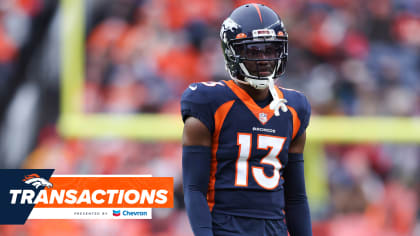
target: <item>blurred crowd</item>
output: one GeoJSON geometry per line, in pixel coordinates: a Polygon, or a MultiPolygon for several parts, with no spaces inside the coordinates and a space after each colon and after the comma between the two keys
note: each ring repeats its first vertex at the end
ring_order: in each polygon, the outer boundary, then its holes
{"type": "Polygon", "coordinates": [[[30,38],[31,24],[32,20],[41,13],[41,1],[35,0],[27,1],[29,0],[16,0],[12,1],[1,1],[0,4],[0,98],[2,101],[7,90],[7,85],[11,83],[12,75],[18,60],[19,54],[24,48],[30,38]]]}
{"type": "MultiPolygon", "coordinates": [[[[303,1],[285,0],[287,1],[267,1],[268,5],[274,8],[284,20],[289,34],[290,52],[286,75],[278,83],[283,86],[296,88],[304,92],[309,98],[316,114],[371,115],[387,115],[410,116],[420,114],[420,60],[419,56],[420,42],[418,35],[420,31],[420,6],[418,1],[389,0],[355,1],[346,0],[334,1],[323,0],[303,1]]],[[[91,30],[87,37],[86,112],[179,112],[177,100],[190,82],[226,79],[226,75],[218,32],[221,24],[235,6],[239,5],[245,1],[145,1],[123,0],[108,7],[109,14],[91,30]]]]}
{"type": "MultiPolygon", "coordinates": [[[[284,20],[289,36],[289,58],[285,76],[277,81],[280,86],[296,89],[304,92],[310,100],[314,115],[383,116],[420,116],[420,0],[302,0],[258,1],[275,9],[284,20]]],[[[84,98],[84,113],[180,113],[179,99],[186,87],[192,82],[227,79],[219,37],[220,25],[235,7],[249,1],[126,0],[112,1],[98,0],[95,13],[91,17],[86,37],[86,70],[84,98]]],[[[314,235],[332,236],[360,235],[420,235],[420,147],[416,145],[387,143],[351,145],[325,144],[325,170],[328,193],[321,205],[311,205],[314,235]]],[[[151,174],[155,176],[173,176],[175,181],[175,209],[153,209],[153,221],[53,221],[61,235],[192,235],[183,206],[181,170],[181,147],[179,142],[145,143],[130,140],[112,139],[91,140],[65,139],[59,136],[54,123],[42,127],[35,148],[22,165],[26,168],[56,168],[55,174],[151,174]]],[[[36,7],[30,7],[35,0],[9,0],[11,8],[0,4],[0,84],[9,78],[7,70],[14,62],[25,39],[24,29],[15,29],[36,14],[36,7]]],[[[54,235],[58,233],[49,227],[50,221],[30,221],[24,226],[0,228],[0,235],[54,235]]]]}

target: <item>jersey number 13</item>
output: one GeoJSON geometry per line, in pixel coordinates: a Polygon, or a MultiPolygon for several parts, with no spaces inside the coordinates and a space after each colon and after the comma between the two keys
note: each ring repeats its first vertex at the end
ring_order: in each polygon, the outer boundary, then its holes
{"type": "MultiPolygon", "coordinates": [[[[278,157],[283,148],[286,138],[267,135],[257,134],[257,149],[267,150],[271,148],[267,155],[261,159],[260,163],[265,164],[272,165],[274,168],[272,177],[266,176],[262,167],[251,166],[253,176],[255,180],[262,188],[270,190],[276,188],[278,184],[280,179],[280,175],[279,170],[283,167],[278,157]]],[[[245,187],[248,186],[248,162],[251,155],[252,139],[252,134],[248,133],[237,133],[237,144],[239,147],[239,152],[238,157],[236,163],[236,167],[235,186],[245,187]]]]}

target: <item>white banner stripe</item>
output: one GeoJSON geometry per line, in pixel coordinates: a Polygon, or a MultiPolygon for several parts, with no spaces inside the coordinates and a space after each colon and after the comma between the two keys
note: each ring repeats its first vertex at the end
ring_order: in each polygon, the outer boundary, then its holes
{"type": "Polygon", "coordinates": [[[152,219],[152,213],[151,208],[34,208],[27,219],[117,219],[152,219]],[[119,211],[120,214],[117,216],[113,215],[114,211],[119,211]]]}

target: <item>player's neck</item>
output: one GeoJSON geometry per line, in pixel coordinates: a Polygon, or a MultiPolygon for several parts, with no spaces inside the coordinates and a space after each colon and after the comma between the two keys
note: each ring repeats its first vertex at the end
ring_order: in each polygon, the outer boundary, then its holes
{"type": "Polygon", "coordinates": [[[249,94],[251,98],[255,101],[261,101],[267,98],[268,95],[269,97],[269,90],[268,88],[264,89],[256,89],[248,85],[243,84],[239,83],[237,83],[237,85],[249,94]]]}

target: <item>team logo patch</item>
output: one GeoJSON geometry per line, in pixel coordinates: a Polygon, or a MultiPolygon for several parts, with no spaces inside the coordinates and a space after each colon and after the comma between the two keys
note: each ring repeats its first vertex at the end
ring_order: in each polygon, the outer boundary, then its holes
{"type": "Polygon", "coordinates": [[[230,18],[228,18],[223,22],[220,33],[220,37],[223,41],[227,43],[227,39],[225,34],[224,33],[224,32],[230,30],[228,31],[235,32],[233,31],[240,28],[240,27],[235,21],[230,18]]]}
{"type": "Polygon", "coordinates": [[[263,124],[267,122],[267,114],[265,113],[259,113],[259,121],[263,123],[263,124]]]}

